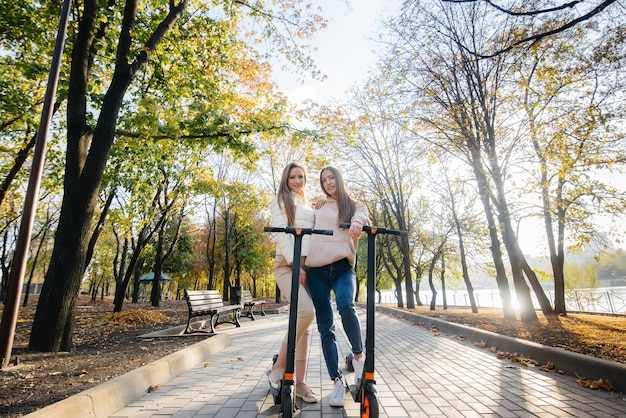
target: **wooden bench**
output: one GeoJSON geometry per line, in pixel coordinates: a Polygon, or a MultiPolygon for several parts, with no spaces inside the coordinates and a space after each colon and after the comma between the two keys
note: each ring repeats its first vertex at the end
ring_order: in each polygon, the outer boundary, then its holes
{"type": "Polygon", "coordinates": [[[265,300],[254,300],[249,290],[242,290],[242,302],[244,311],[242,315],[249,318],[253,321],[257,320],[256,319],[252,310],[256,307],[260,307],[262,316],[266,316],[264,309],[265,300]]]}
{"type": "Polygon", "coordinates": [[[184,332],[186,334],[194,332],[209,332],[215,335],[215,325],[222,323],[232,323],[241,328],[239,320],[242,307],[240,304],[232,305],[225,305],[218,290],[185,290],[185,297],[188,307],[188,319],[186,328],[184,332]],[[200,316],[209,316],[210,331],[200,330],[195,330],[190,327],[191,319],[200,316]],[[229,319],[224,319],[226,315],[229,319]]]}

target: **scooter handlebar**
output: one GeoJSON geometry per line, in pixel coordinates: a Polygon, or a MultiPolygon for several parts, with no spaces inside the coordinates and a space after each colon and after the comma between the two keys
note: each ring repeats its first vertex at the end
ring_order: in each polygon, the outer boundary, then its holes
{"type": "MultiPolygon", "coordinates": [[[[369,234],[384,234],[401,235],[405,236],[408,235],[408,231],[400,230],[389,229],[385,227],[379,226],[363,225],[363,231],[369,234]]],[[[351,224],[342,222],[338,224],[340,228],[350,228],[351,224]]]]}
{"type": "Polygon", "coordinates": [[[318,234],[327,235],[333,235],[333,230],[322,230],[310,228],[290,227],[274,227],[268,226],[270,227],[264,227],[264,232],[281,232],[288,233],[296,235],[318,234]]]}

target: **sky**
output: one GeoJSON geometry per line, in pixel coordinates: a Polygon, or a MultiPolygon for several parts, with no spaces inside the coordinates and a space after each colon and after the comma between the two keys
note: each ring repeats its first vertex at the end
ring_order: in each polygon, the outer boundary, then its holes
{"type": "Polygon", "coordinates": [[[274,79],[280,89],[296,104],[308,99],[325,104],[335,98],[342,99],[351,86],[358,85],[367,78],[368,70],[372,69],[376,61],[376,50],[382,48],[375,40],[383,18],[390,15],[394,7],[398,4],[398,0],[353,0],[348,2],[344,0],[323,0],[314,2],[322,8],[322,15],[328,20],[327,27],[317,32],[311,42],[317,51],[312,55],[322,74],[326,74],[326,79],[320,82],[307,78],[304,83],[299,82],[296,75],[276,69],[274,79]]]}

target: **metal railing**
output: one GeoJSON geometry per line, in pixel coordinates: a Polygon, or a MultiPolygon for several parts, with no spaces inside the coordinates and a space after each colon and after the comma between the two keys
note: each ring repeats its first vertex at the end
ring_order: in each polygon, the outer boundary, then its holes
{"type": "MultiPolygon", "coordinates": [[[[576,289],[565,292],[566,310],[572,311],[613,314],[626,314],[626,287],[611,287],[609,288],[585,289],[576,289]]],[[[501,308],[502,304],[498,289],[489,289],[474,291],[475,300],[478,307],[488,307],[501,308]]],[[[446,291],[447,306],[470,307],[468,292],[460,290],[446,291]]],[[[381,291],[381,303],[397,303],[394,290],[381,291]]],[[[420,300],[426,305],[430,304],[432,293],[428,291],[420,291],[420,300]]],[[[437,292],[437,305],[443,305],[442,292],[437,292]]],[[[554,292],[549,290],[546,294],[550,301],[554,301],[554,292]]],[[[513,291],[511,295],[515,308],[519,307],[513,291]]],[[[533,294],[533,302],[536,309],[541,308],[533,294]]]]}

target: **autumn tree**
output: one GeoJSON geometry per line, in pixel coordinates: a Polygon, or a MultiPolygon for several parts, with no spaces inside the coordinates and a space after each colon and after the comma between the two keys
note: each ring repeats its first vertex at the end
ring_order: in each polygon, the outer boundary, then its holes
{"type": "Polygon", "coordinates": [[[525,61],[520,64],[519,85],[523,94],[522,107],[536,163],[535,174],[536,181],[531,189],[540,191],[542,205],[541,209],[555,285],[555,313],[566,314],[564,265],[566,254],[566,236],[571,245],[583,245],[596,235],[592,220],[600,214],[610,215],[624,212],[623,191],[609,180],[611,172],[616,171],[625,159],[623,141],[611,115],[622,113],[621,93],[625,85],[616,78],[618,62],[623,62],[624,54],[613,46],[601,52],[585,37],[583,32],[572,30],[579,35],[560,39],[554,37],[543,41],[541,47],[532,48],[524,53],[525,61]],[[589,48],[573,48],[583,44],[589,44],[589,48]]]}
{"type": "MultiPolygon", "coordinates": [[[[430,310],[436,310],[437,292],[435,284],[435,273],[439,271],[443,276],[443,269],[437,268],[438,264],[444,265],[444,260],[448,255],[450,246],[449,243],[450,238],[454,233],[454,224],[450,220],[450,215],[447,211],[442,214],[436,215],[429,224],[429,250],[432,255],[430,258],[428,270],[428,282],[432,295],[430,303],[430,310]]],[[[444,296],[445,303],[445,294],[444,281],[441,281],[442,288],[442,292],[444,296]]]]}
{"type": "Polygon", "coordinates": [[[425,123],[431,127],[432,137],[421,136],[438,144],[467,163],[472,168],[487,221],[492,254],[497,270],[496,279],[503,303],[505,317],[514,318],[506,272],[502,258],[500,237],[506,249],[517,297],[520,301],[522,319],[529,322],[537,319],[522,268],[521,255],[506,194],[507,154],[500,156],[500,149],[506,148],[501,122],[500,105],[505,74],[510,71],[511,63],[504,59],[485,61],[478,61],[460,46],[461,41],[471,42],[476,45],[485,42],[485,27],[490,21],[479,6],[454,13],[444,7],[424,10],[419,4],[405,8],[403,14],[390,24],[395,41],[388,68],[398,86],[407,86],[403,91],[416,96],[412,100],[415,116],[420,121],[417,127],[425,123]]]}
{"type": "Polygon", "coordinates": [[[154,252],[154,258],[152,268],[154,274],[150,298],[152,306],[158,307],[161,299],[161,279],[164,264],[173,252],[180,237],[181,227],[186,214],[185,209],[187,201],[184,196],[180,196],[176,189],[176,185],[173,185],[172,190],[164,191],[163,196],[163,201],[159,203],[160,209],[160,214],[164,219],[160,224],[155,235],[154,252]]]}
{"type": "MultiPolygon", "coordinates": [[[[415,142],[413,137],[405,128],[402,122],[394,118],[399,109],[387,92],[384,80],[372,79],[362,88],[353,90],[347,104],[335,108],[328,106],[319,108],[315,119],[324,136],[332,139],[325,147],[345,161],[346,169],[352,174],[346,178],[355,191],[354,195],[369,205],[371,214],[377,216],[372,221],[389,228],[407,231],[409,235],[385,237],[386,246],[381,246],[384,263],[389,263],[387,271],[399,290],[404,282],[407,308],[414,308],[415,299],[412,278],[410,237],[420,216],[418,192],[422,177],[420,171],[425,163],[420,157],[421,149],[415,142]]],[[[402,293],[398,293],[398,307],[404,307],[402,293]]]]}
{"type": "MultiPolygon", "coordinates": [[[[477,216],[474,212],[473,207],[475,203],[475,194],[457,168],[452,166],[445,156],[440,156],[440,170],[438,170],[440,181],[435,180],[431,182],[439,193],[436,194],[441,204],[446,208],[449,213],[456,237],[456,245],[455,252],[458,252],[458,256],[461,267],[461,274],[467,291],[471,309],[473,313],[477,313],[478,309],[470,276],[470,265],[468,254],[472,251],[467,248],[477,249],[478,245],[468,245],[471,241],[467,237],[475,237],[474,233],[478,228],[477,216]]],[[[446,257],[442,257],[443,264],[446,257]]]]}
{"type": "MultiPolygon", "coordinates": [[[[119,135],[186,139],[203,141],[217,149],[233,148],[243,153],[252,152],[243,139],[249,133],[271,129],[279,125],[280,107],[265,88],[254,102],[247,100],[238,103],[238,99],[255,90],[245,91],[244,86],[258,85],[257,81],[266,76],[257,52],[238,40],[238,28],[257,19],[259,32],[247,32],[256,40],[266,36],[283,42],[280,48],[291,49],[296,38],[282,38],[281,28],[295,29],[294,33],[306,37],[323,23],[312,10],[289,4],[266,9],[262,4],[251,5],[226,1],[208,5],[190,0],[181,0],[148,8],[133,0],[103,5],[96,1],[88,0],[76,4],[73,10],[74,21],[68,41],[71,56],[67,95],[67,146],[63,201],[50,264],[34,320],[29,348],[42,351],[63,351],[71,348],[74,308],[85,262],[89,230],[94,214],[101,183],[112,145],[119,135]],[[144,123],[137,125],[137,108],[150,112],[141,114],[144,123]],[[185,74],[175,78],[181,84],[169,84],[173,74],[185,74]],[[166,109],[170,112],[167,118],[161,117],[166,109]]],[[[301,64],[307,65],[306,56],[294,54],[301,64]]]]}

